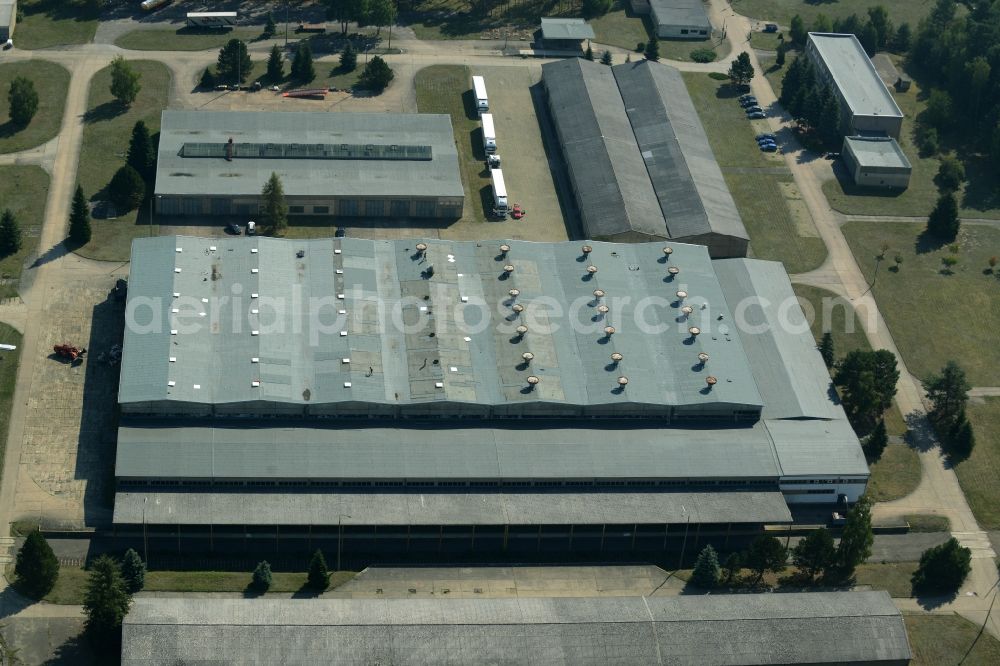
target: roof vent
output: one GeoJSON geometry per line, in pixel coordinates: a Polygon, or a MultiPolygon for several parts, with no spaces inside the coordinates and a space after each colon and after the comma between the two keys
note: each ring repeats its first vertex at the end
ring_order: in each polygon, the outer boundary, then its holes
{"type": "Polygon", "coordinates": [[[595,289],[593,293],[596,299],[600,299],[606,295],[605,291],[601,289],[595,289]]]}
{"type": "Polygon", "coordinates": [[[604,332],[606,336],[606,337],[610,338],[616,331],[616,329],[612,326],[608,326],[604,328],[604,332]]]}
{"type": "Polygon", "coordinates": [[[697,336],[701,333],[700,328],[693,326],[688,329],[688,331],[692,337],[696,337],[697,336]]]}
{"type": "Polygon", "coordinates": [[[592,275],[598,272],[598,268],[597,267],[593,265],[589,265],[587,268],[587,272],[592,275]]]}
{"type": "Polygon", "coordinates": [[[251,382],[251,386],[254,387],[260,387],[261,383],[259,380],[252,380],[251,382]]]}
{"type": "Polygon", "coordinates": [[[665,257],[669,257],[673,252],[673,248],[669,246],[665,246],[662,251],[665,257]]]}
{"type": "Polygon", "coordinates": [[[305,255],[305,251],[301,249],[296,251],[296,258],[303,258],[305,255]]]}
{"type": "Polygon", "coordinates": [[[620,376],[617,380],[618,385],[623,388],[627,385],[629,380],[626,376],[620,376]]]}
{"type": "Polygon", "coordinates": [[[679,268],[675,266],[672,266],[668,268],[668,273],[671,275],[676,275],[680,273],[680,268],[679,268]]]}
{"type": "Polygon", "coordinates": [[[352,383],[348,381],[343,383],[345,388],[350,388],[352,385],[352,383]]]}
{"type": "Polygon", "coordinates": [[[683,301],[686,297],[687,299],[688,293],[685,291],[681,290],[676,292],[676,297],[677,295],[678,300],[683,301]]]}
{"type": "Polygon", "coordinates": [[[512,310],[516,313],[520,313],[525,309],[523,305],[519,304],[515,304],[512,306],[512,310]]]}
{"type": "Polygon", "coordinates": [[[613,363],[617,364],[621,362],[623,360],[623,356],[622,354],[618,352],[613,352],[610,357],[613,363]]]}
{"type": "Polygon", "coordinates": [[[583,245],[581,249],[581,250],[584,255],[587,255],[593,251],[593,250],[592,246],[588,245],[583,245]]]}
{"type": "Polygon", "coordinates": [[[524,352],[521,356],[524,361],[526,365],[529,364],[533,360],[534,356],[531,352],[524,352]]]}
{"type": "Polygon", "coordinates": [[[515,298],[520,295],[520,291],[518,289],[514,288],[515,289],[510,289],[508,293],[512,298],[515,298]]]}
{"type": "Polygon", "coordinates": [[[708,354],[704,352],[700,352],[697,356],[700,365],[704,366],[710,358],[708,354]]]}
{"type": "Polygon", "coordinates": [[[416,250],[417,250],[419,254],[424,254],[428,248],[427,244],[421,242],[416,245],[416,250]]]}
{"type": "Polygon", "coordinates": [[[523,337],[528,331],[528,327],[522,324],[516,327],[516,332],[519,338],[523,338],[523,337]]]}
{"type": "Polygon", "coordinates": [[[435,385],[435,387],[439,389],[443,389],[444,387],[444,383],[442,382],[436,382],[435,385]]]}
{"type": "Polygon", "coordinates": [[[602,314],[607,314],[609,311],[609,307],[606,305],[602,304],[597,307],[598,312],[602,314]]]}
{"type": "Polygon", "coordinates": [[[706,379],[706,383],[709,388],[709,389],[713,386],[718,382],[717,378],[713,376],[707,376],[706,379]]]}
{"type": "Polygon", "coordinates": [[[502,256],[506,258],[506,254],[510,251],[511,247],[507,244],[502,244],[499,248],[502,256]]]}
{"type": "Polygon", "coordinates": [[[693,308],[690,306],[684,306],[681,308],[681,312],[686,316],[690,316],[693,312],[693,308]]]}
{"type": "Polygon", "coordinates": [[[527,382],[529,386],[529,390],[533,389],[541,381],[539,377],[532,375],[527,377],[527,382]]]}
{"type": "Polygon", "coordinates": [[[506,264],[503,268],[503,271],[508,274],[513,272],[514,270],[514,266],[510,264],[506,264]]]}
{"type": "Polygon", "coordinates": [[[171,380],[170,379],[167,383],[168,387],[174,387],[176,383],[175,381],[171,380]]]}

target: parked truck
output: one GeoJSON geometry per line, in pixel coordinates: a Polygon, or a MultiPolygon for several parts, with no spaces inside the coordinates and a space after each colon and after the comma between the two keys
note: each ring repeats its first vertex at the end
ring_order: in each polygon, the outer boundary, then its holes
{"type": "Polygon", "coordinates": [[[489,107],[487,94],[483,76],[473,76],[473,87],[476,100],[476,105],[478,114],[481,115],[489,111],[489,107]]]}
{"type": "Polygon", "coordinates": [[[491,154],[497,151],[496,135],[494,127],[493,118],[492,114],[488,113],[482,114],[483,146],[484,150],[487,154],[491,154]]]}
{"type": "Polygon", "coordinates": [[[494,205],[492,213],[496,217],[505,218],[509,212],[508,197],[506,189],[502,169],[491,169],[491,176],[493,191],[494,205]]]}
{"type": "Polygon", "coordinates": [[[188,12],[186,16],[187,27],[196,28],[219,29],[223,30],[237,26],[237,12],[230,11],[228,12],[188,12]]]}

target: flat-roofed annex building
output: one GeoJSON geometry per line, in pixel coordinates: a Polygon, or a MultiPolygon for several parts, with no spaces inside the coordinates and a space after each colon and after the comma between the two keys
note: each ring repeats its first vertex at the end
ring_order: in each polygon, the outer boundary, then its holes
{"type": "Polygon", "coordinates": [[[190,540],[277,539],[303,544],[335,535],[342,516],[351,549],[455,545],[480,552],[539,547],[542,541],[563,549],[662,549],[692,529],[695,543],[790,521],[789,504],[834,502],[842,492],[853,502],[864,490],[869,475],[859,444],[840,407],[830,399],[830,380],[780,263],[742,259],[710,261],[706,248],[696,245],[317,239],[159,237],[134,241],[119,399],[123,416],[117,441],[115,523],[123,535],[148,533],[173,549],[190,540]],[[750,324],[754,334],[742,330],[736,313],[750,324]]]}
{"type": "Polygon", "coordinates": [[[579,58],[542,65],[543,79],[551,114],[585,233],[588,237],[617,242],[640,242],[663,239],[705,245],[713,258],[746,256],[749,238],[679,71],[665,64],[643,61],[608,67],[579,58]]]}
{"type": "Polygon", "coordinates": [[[129,666],[202,662],[244,664],[328,664],[334,654],[337,664],[383,664],[406,665],[494,663],[580,666],[613,664],[675,664],[681,666],[718,666],[780,664],[855,664],[903,666],[912,659],[903,618],[885,591],[635,597],[602,597],[434,598],[208,599],[137,597],[123,623],[122,665],[129,666]]]}
{"type": "Polygon", "coordinates": [[[273,171],[281,178],[290,214],[340,217],[457,219],[463,214],[464,194],[450,119],[447,115],[325,112],[260,112],[167,110],[162,112],[155,190],[156,211],[163,215],[257,217],[262,190],[273,171]]]}
{"type": "Polygon", "coordinates": [[[889,137],[854,136],[845,138],[842,153],[843,161],[857,186],[890,189],[907,189],[913,167],[896,141],[889,137]]]}

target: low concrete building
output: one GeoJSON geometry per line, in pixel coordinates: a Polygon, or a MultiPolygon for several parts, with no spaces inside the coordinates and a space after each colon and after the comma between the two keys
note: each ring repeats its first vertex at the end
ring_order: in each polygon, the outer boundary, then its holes
{"type": "Polygon", "coordinates": [[[855,136],[845,138],[842,153],[842,158],[856,185],[864,187],[872,187],[888,189],[907,189],[912,169],[911,164],[895,139],[888,137],[877,137],[855,136]]]}
{"type": "Polygon", "coordinates": [[[659,38],[689,40],[707,40],[711,36],[712,28],[703,0],[633,0],[632,7],[635,12],[641,14],[649,14],[659,38]]]}
{"type": "Polygon", "coordinates": [[[851,34],[809,33],[806,48],[806,52],[816,69],[818,77],[832,88],[841,106],[843,132],[848,135],[886,135],[899,139],[903,114],[855,35],[851,34]]]}
{"type": "Polygon", "coordinates": [[[399,598],[246,599],[137,597],[123,623],[122,665],[143,666],[197,663],[228,664],[393,664],[397,666],[445,664],[536,664],[581,666],[615,664],[674,664],[681,666],[829,664],[908,665],[912,656],[903,619],[886,592],[814,592],[806,593],[635,597],[399,598]]]}
{"type": "Polygon", "coordinates": [[[281,177],[290,214],[356,218],[411,218],[456,219],[463,214],[464,194],[450,117],[438,114],[257,112],[165,110],[162,114],[155,189],[156,210],[159,214],[186,216],[257,216],[261,202],[261,190],[273,172],[281,177]]]}
{"type": "Polygon", "coordinates": [[[586,48],[584,42],[595,38],[595,34],[591,26],[583,18],[550,18],[542,17],[540,35],[542,48],[550,50],[582,51],[586,48]]]}
{"type": "Polygon", "coordinates": [[[4,42],[12,38],[17,18],[17,0],[0,0],[0,42],[4,42]]]}

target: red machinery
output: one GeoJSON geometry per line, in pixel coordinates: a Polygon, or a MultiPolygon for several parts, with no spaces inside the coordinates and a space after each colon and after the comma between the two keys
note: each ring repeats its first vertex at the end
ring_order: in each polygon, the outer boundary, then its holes
{"type": "Polygon", "coordinates": [[[70,360],[71,361],[75,361],[87,351],[85,350],[69,344],[58,344],[53,347],[54,352],[59,356],[70,360]]]}

